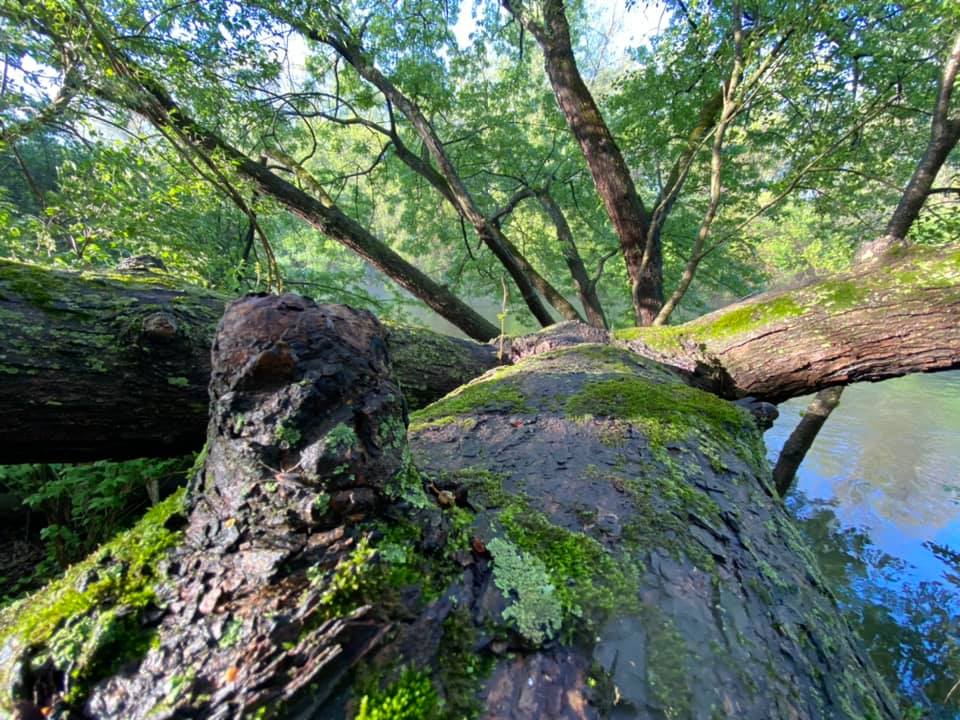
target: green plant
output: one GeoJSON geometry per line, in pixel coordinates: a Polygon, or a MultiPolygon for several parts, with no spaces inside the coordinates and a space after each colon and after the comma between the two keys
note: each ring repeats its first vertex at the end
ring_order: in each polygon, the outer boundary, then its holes
{"type": "Polygon", "coordinates": [[[62,568],[83,557],[138,518],[139,512],[147,503],[146,487],[163,479],[182,474],[188,465],[189,458],[163,460],[143,459],[121,462],[100,461],[87,464],[36,464],[0,467],[0,483],[22,498],[24,505],[45,516],[46,526],[40,531],[50,562],[62,568]]]}

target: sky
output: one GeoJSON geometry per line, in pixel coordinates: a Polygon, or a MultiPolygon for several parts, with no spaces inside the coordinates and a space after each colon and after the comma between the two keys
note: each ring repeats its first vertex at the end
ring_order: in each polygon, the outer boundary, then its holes
{"type": "MultiPolygon", "coordinates": [[[[586,0],[593,30],[606,38],[607,45],[605,54],[609,64],[616,63],[624,58],[628,48],[644,43],[657,29],[661,22],[665,22],[663,5],[655,1],[637,2],[628,10],[622,0],[586,0]]],[[[477,0],[464,0],[461,4],[459,18],[452,30],[462,48],[470,43],[470,34],[475,30],[474,6],[478,4],[477,0]]],[[[489,2],[492,0],[480,0],[480,2],[489,2]]],[[[501,11],[505,18],[505,11],[501,11]]]]}

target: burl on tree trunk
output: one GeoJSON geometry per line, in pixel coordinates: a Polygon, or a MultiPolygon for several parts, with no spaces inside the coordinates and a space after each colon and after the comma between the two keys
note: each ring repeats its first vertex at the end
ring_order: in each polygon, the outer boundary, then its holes
{"type": "Polygon", "coordinates": [[[835,600],[774,491],[754,418],[739,406],[688,385],[678,372],[621,348],[542,336],[514,366],[496,369],[410,417],[411,459],[399,386],[390,373],[385,332],[370,314],[285,296],[243,299],[229,306],[215,343],[206,459],[185,497],[175,497],[154,509],[142,523],[43,591],[0,613],[0,710],[25,719],[43,708],[62,718],[460,718],[894,718],[897,707],[837,609],[835,600]]]}

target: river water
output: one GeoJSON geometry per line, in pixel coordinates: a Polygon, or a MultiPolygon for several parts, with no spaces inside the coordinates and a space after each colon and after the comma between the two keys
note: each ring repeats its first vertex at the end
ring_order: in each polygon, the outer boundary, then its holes
{"type": "MultiPolygon", "coordinates": [[[[960,371],[927,375],[912,375],[875,384],[863,383],[848,387],[798,472],[796,488],[788,503],[796,511],[829,579],[867,642],[880,669],[924,707],[921,717],[960,718],[960,687],[944,708],[943,702],[960,673],[960,558],[950,552],[960,552],[960,371]]],[[[781,416],[765,437],[772,464],[810,398],[798,398],[780,405],[781,416]]]]}

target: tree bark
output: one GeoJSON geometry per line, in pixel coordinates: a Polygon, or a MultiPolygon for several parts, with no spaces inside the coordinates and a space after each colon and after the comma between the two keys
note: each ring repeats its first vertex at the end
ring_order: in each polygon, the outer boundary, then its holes
{"type": "Polygon", "coordinates": [[[218,135],[198,125],[144,69],[131,64],[126,58],[115,57],[116,71],[121,77],[135,78],[137,85],[132,88],[97,88],[97,92],[106,100],[137,113],[161,128],[171,127],[188,139],[192,149],[208,153],[217,153],[232,164],[236,170],[256,185],[260,193],[270,197],[319,230],[355,252],[380,271],[472,338],[483,341],[490,340],[498,335],[498,329],[442,285],[438,284],[333,204],[307,194],[243,153],[218,135]]]}
{"type": "Polygon", "coordinates": [[[780,496],[785,497],[790,492],[796,473],[824,424],[839,403],[843,390],[843,386],[836,386],[818,392],[805,411],[800,421],[785,443],[772,473],[773,482],[780,496]]]}
{"type": "MultiPolygon", "coordinates": [[[[28,462],[77,462],[86,460],[178,456],[201,448],[206,422],[210,368],[210,344],[228,298],[212,291],[175,285],[168,276],[153,273],[113,274],[73,273],[0,260],[0,409],[0,464],[28,462]]],[[[389,347],[408,403],[420,408],[497,364],[496,348],[397,325],[391,329],[389,347]]]]}
{"type": "Polygon", "coordinates": [[[871,666],[771,484],[754,418],[733,404],[688,386],[679,374],[622,350],[582,344],[526,358],[508,371],[490,374],[411,417],[412,449],[421,471],[410,465],[399,387],[390,377],[383,331],[369,314],[283,296],[245,298],[230,306],[214,343],[208,454],[183,503],[168,501],[136,528],[41,592],[0,613],[0,710],[21,719],[39,711],[100,720],[189,717],[378,718],[387,710],[427,720],[474,715],[490,720],[682,717],[836,719],[897,717],[896,703],[871,666]]]}
{"type": "Polygon", "coordinates": [[[657,314],[663,301],[662,256],[659,242],[648,243],[649,218],[635,187],[630,171],[590,92],[579,73],[571,44],[569,27],[561,0],[545,0],[543,4],[543,23],[536,22],[514,0],[503,0],[503,4],[537,40],[543,50],[545,68],[559,105],[572,132],[579,144],[607,213],[618,237],[631,284],[631,296],[638,325],[650,325],[657,314]]]}
{"type": "Polygon", "coordinates": [[[448,197],[458,211],[475,229],[478,236],[497,258],[516,284],[529,310],[544,328],[555,321],[537,294],[533,276],[542,279],[519,253],[511,252],[511,245],[497,225],[493,223],[482,213],[449,157],[443,144],[430,122],[415,102],[407,96],[383,74],[363,52],[352,36],[353,32],[347,27],[338,27],[343,20],[330,18],[334,26],[319,31],[297,17],[284,14],[284,19],[309,38],[328,45],[356,70],[359,75],[379,90],[410,122],[435,163],[449,190],[448,197]]]}
{"type": "Polygon", "coordinates": [[[561,247],[561,252],[568,267],[589,324],[598,328],[607,328],[607,323],[596,288],[596,282],[590,279],[576,245],[573,234],[564,214],[546,188],[536,193],[537,198],[545,212],[554,224],[561,247]]]}
{"type": "Polygon", "coordinates": [[[931,125],[931,137],[925,152],[903,193],[897,206],[885,229],[885,236],[898,239],[904,239],[924,204],[935,179],[949,154],[960,139],[960,111],[951,115],[950,108],[952,95],[957,75],[960,70],[960,33],[955,38],[951,52],[945,63],[931,125]]]}
{"type": "MultiPolygon", "coordinates": [[[[197,288],[177,289],[161,277],[134,283],[124,276],[83,275],[0,262],[0,334],[6,339],[0,357],[0,462],[43,462],[179,455],[199,448],[204,427],[210,339],[226,298],[197,288]]],[[[855,275],[841,276],[747,300],[683,325],[614,331],[613,337],[640,354],[675,367],[701,387],[728,398],[752,397],[774,403],[836,385],[960,367],[960,249],[916,251],[903,258],[892,258],[855,275]]],[[[422,406],[497,364],[495,347],[406,328],[395,328],[390,341],[398,375],[411,406],[422,406]]],[[[607,332],[598,329],[579,341],[609,343],[607,332]]],[[[549,347],[549,334],[513,345],[549,347]]]]}
{"type": "Polygon", "coordinates": [[[615,333],[638,352],[680,368],[703,387],[725,397],[738,398],[748,396],[776,404],[790,398],[860,381],[877,381],[914,372],[930,372],[960,368],[960,248],[916,249],[901,258],[895,253],[868,267],[858,267],[851,273],[811,282],[803,286],[769,293],[724,308],[682,325],[632,329],[615,333]]]}

